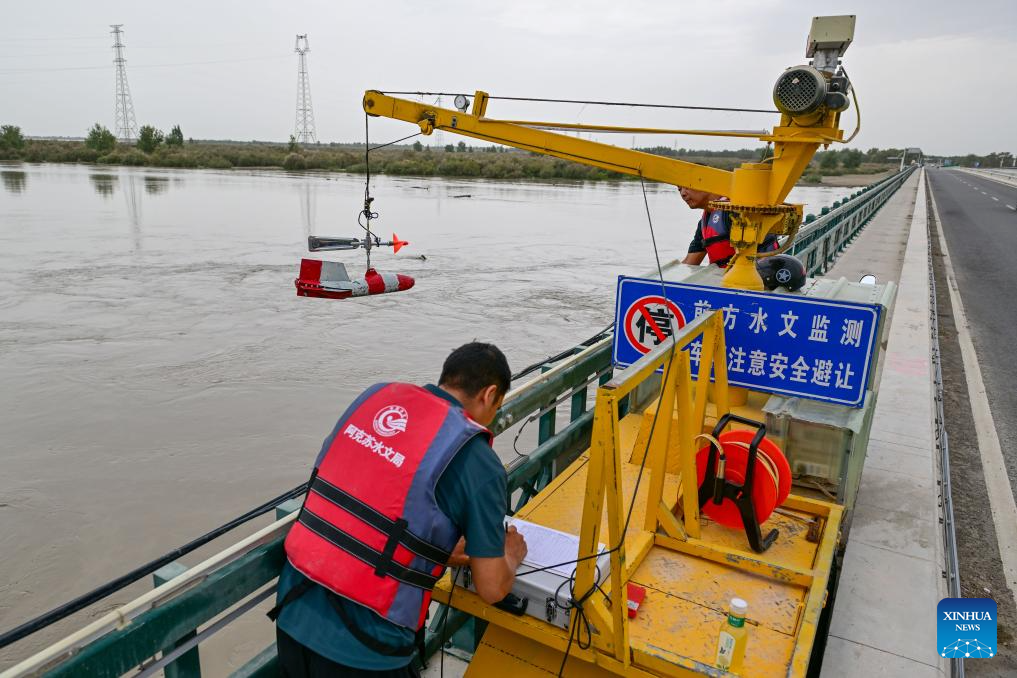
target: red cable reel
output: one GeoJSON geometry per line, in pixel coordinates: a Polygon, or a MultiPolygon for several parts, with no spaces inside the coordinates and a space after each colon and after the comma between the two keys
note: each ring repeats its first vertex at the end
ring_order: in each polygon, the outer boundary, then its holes
{"type": "Polygon", "coordinates": [[[752,548],[759,553],[765,551],[777,537],[777,530],[772,530],[764,539],[759,528],[787,498],[790,492],[792,478],[790,466],[779,447],[765,436],[766,430],[764,424],[729,413],[720,419],[711,436],[706,436],[710,443],[698,451],[696,459],[701,514],[730,529],[744,529],[752,548]],[[755,431],[741,429],[721,432],[732,420],[753,427],[755,431]],[[747,473],[751,461],[754,472],[747,473]]]}

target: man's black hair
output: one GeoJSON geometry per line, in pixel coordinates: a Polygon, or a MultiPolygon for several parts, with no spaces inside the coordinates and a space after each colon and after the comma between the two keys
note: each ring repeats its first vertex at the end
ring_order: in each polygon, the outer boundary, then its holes
{"type": "Polygon", "coordinates": [[[439,384],[456,388],[471,397],[492,384],[497,386],[500,396],[508,392],[511,382],[511,372],[506,358],[502,351],[492,344],[477,342],[472,342],[463,345],[453,351],[444,362],[439,380],[439,384]]]}

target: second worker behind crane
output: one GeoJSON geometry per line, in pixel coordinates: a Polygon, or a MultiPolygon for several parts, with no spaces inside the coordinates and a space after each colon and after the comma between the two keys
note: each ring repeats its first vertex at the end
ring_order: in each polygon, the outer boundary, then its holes
{"type": "MultiPolygon", "coordinates": [[[[719,210],[709,210],[710,201],[725,200],[724,196],[681,186],[680,195],[690,208],[703,210],[687,254],[681,263],[698,266],[706,256],[710,262],[724,269],[735,252],[729,241],[731,224],[730,213],[719,210]]],[[[775,236],[768,235],[757,251],[763,252],[777,249],[778,243],[775,236]]]]}

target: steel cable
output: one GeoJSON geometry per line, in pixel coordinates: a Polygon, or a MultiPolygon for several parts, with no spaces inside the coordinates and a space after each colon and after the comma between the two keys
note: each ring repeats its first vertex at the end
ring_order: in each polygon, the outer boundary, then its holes
{"type": "MultiPolygon", "coordinates": [[[[691,105],[657,104],[634,102],[623,102],[526,97],[500,96],[489,95],[488,100],[522,101],[529,102],[574,104],[608,106],[625,107],[670,109],[757,113],[780,114],[778,110],[728,107],[699,106],[691,105]]],[[[383,94],[388,95],[413,96],[459,96],[472,97],[476,94],[461,92],[420,92],[398,91],[379,91],[383,94]]]]}

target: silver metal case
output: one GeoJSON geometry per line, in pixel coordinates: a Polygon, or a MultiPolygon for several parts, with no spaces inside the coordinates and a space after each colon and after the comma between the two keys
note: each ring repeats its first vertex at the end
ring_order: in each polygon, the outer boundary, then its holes
{"type": "MultiPolygon", "coordinates": [[[[548,570],[526,574],[532,567],[524,563],[519,567],[512,592],[516,596],[527,601],[526,614],[567,630],[571,619],[571,610],[569,604],[571,595],[570,588],[572,584],[569,579],[556,572],[548,570]]],[[[610,567],[610,556],[605,550],[596,558],[597,570],[599,575],[597,583],[602,584],[608,578],[610,567]]],[[[460,576],[460,583],[469,590],[475,592],[471,572],[467,566],[460,576]]]]}

